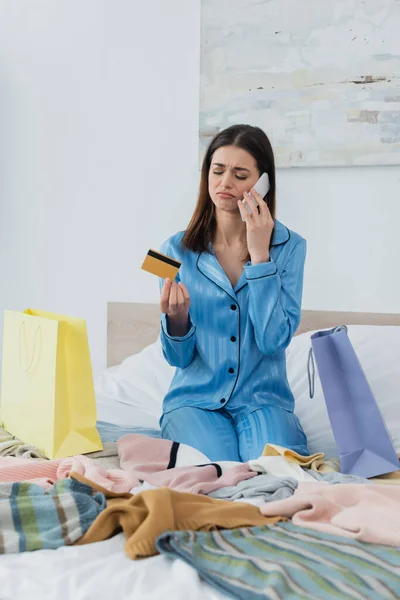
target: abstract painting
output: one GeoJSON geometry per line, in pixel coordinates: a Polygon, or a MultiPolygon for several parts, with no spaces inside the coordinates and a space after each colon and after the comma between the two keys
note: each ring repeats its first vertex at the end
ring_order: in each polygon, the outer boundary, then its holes
{"type": "Polygon", "coordinates": [[[400,0],[202,0],[200,131],[201,154],[215,133],[234,123],[247,123],[262,127],[272,140],[278,167],[377,165],[400,164],[400,0]]]}

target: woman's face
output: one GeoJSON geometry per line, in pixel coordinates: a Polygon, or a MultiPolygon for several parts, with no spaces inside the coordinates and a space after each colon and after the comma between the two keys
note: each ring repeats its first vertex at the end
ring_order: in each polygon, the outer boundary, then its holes
{"type": "Polygon", "coordinates": [[[251,154],[244,150],[235,146],[223,146],[215,151],[211,161],[208,180],[209,192],[210,197],[216,208],[224,211],[240,213],[236,201],[243,199],[243,195],[245,191],[249,191],[251,187],[255,185],[260,176],[256,162],[254,158],[251,154]]]}

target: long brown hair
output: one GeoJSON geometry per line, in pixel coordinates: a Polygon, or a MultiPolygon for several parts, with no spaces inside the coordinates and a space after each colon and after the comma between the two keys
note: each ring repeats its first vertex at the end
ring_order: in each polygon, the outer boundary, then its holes
{"type": "MultiPolygon", "coordinates": [[[[249,125],[239,124],[230,127],[217,134],[210,143],[203,160],[199,192],[197,203],[193,215],[182,239],[182,246],[194,252],[208,252],[210,243],[214,240],[216,229],[215,206],[209,194],[208,179],[212,158],[216,150],[224,146],[235,146],[244,150],[251,154],[256,161],[260,175],[264,172],[268,174],[270,182],[270,189],[264,199],[267,204],[273,218],[275,218],[275,206],[276,184],[274,155],[270,141],[262,129],[249,125]]],[[[250,260],[248,254],[246,260],[250,260]]]]}

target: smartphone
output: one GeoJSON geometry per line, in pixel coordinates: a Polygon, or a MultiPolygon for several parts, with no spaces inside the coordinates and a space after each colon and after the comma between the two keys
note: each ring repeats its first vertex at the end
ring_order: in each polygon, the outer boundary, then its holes
{"type": "MultiPolygon", "coordinates": [[[[260,196],[264,198],[270,189],[270,184],[269,177],[267,173],[263,173],[254,186],[253,186],[255,190],[260,196]]],[[[244,206],[250,215],[251,211],[249,207],[247,206],[246,202],[243,202],[244,206]]],[[[254,199],[257,204],[257,201],[254,197],[254,199]]],[[[242,216],[242,220],[244,221],[244,219],[242,216]]]]}

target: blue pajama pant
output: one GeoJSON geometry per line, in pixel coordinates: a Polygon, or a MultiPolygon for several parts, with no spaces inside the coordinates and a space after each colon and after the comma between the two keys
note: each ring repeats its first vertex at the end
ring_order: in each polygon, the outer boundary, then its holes
{"type": "Polygon", "coordinates": [[[161,419],[161,434],[162,438],[186,444],[197,449],[207,456],[211,461],[231,461],[246,462],[261,456],[265,445],[270,442],[291,449],[303,455],[308,455],[307,440],[299,421],[295,414],[280,408],[266,405],[262,407],[256,407],[251,411],[242,409],[232,414],[224,409],[210,410],[187,406],[176,409],[168,413],[164,413],[161,419]]]}

